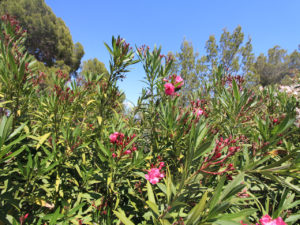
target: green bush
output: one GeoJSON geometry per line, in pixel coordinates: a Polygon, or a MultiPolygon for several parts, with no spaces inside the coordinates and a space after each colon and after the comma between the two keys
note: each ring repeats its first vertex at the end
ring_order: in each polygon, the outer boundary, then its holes
{"type": "Polygon", "coordinates": [[[240,224],[241,219],[247,223],[254,223],[267,214],[274,218],[282,217],[287,224],[296,224],[299,217],[299,198],[300,132],[295,123],[299,103],[296,98],[279,91],[274,86],[258,91],[247,89],[242,76],[232,77],[220,66],[211,83],[207,82],[204,91],[185,97],[189,102],[183,102],[180,89],[185,84],[181,77],[170,73],[173,60],[162,55],[160,47],[151,50],[143,45],[135,51],[122,39],[113,37],[111,45],[105,44],[111,56],[109,74],[87,74],[74,80],[59,70],[51,75],[35,70],[35,60],[25,52],[23,45],[26,35],[12,18],[6,17],[1,22],[0,82],[1,106],[0,143],[0,224],[175,224],[240,224]],[[131,65],[142,62],[146,76],[145,81],[146,85],[136,107],[129,113],[124,113],[122,102],[125,96],[118,90],[117,81],[124,78],[131,65]]]}

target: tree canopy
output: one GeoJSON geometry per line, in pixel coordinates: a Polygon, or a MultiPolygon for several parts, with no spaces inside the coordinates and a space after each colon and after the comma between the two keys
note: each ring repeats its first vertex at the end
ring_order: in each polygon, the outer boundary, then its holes
{"type": "Polygon", "coordinates": [[[281,47],[277,45],[272,48],[268,50],[267,56],[260,54],[257,58],[254,64],[255,72],[260,79],[259,83],[264,86],[272,84],[281,82],[287,78],[297,76],[300,72],[300,51],[295,50],[289,55],[285,49],[279,48],[281,47]]]}
{"type": "Polygon", "coordinates": [[[185,96],[187,96],[202,87],[201,84],[205,80],[212,80],[213,76],[211,75],[215,72],[219,65],[223,65],[226,70],[232,75],[242,75],[247,82],[248,85],[255,85],[259,84],[264,86],[277,83],[290,83],[294,80],[289,78],[300,76],[300,46],[290,54],[284,49],[277,46],[269,49],[267,55],[261,54],[257,57],[254,55],[250,37],[245,41],[241,26],[237,26],[232,33],[224,29],[218,42],[214,35],[210,35],[205,46],[206,53],[200,54],[195,51],[192,43],[185,40],[183,41],[179,52],[173,54],[176,58],[173,69],[174,72],[179,74],[185,79],[185,86],[181,89],[185,96]]]}
{"type": "Polygon", "coordinates": [[[83,61],[82,68],[81,74],[82,73],[91,73],[99,75],[103,74],[103,73],[107,75],[108,73],[108,72],[104,64],[104,63],[101,62],[96,58],[92,59],[89,59],[85,61],[83,61]]]}
{"type": "Polygon", "coordinates": [[[0,3],[0,15],[7,14],[17,17],[15,18],[20,21],[21,26],[27,30],[28,34],[26,43],[26,47],[29,53],[35,56],[37,60],[41,61],[47,66],[54,66],[59,61],[61,61],[70,68],[70,72],[74,72],[79,68],[81,59],[84,54],[83,46],[79,43],[74,44],[69,30],[62,19],[55,16],[50,7],[47,6],[44,0],[2,0],[0,3]]]}
{"type": "Polygon", "coordinates": [[[212,75],[219,65],[222,64],[228,71],[230,73],[234,75],[242,72],[248,80],[254,80],[253,65],[255,58],[252,50],[251,37],[244,43],[244,34],[240,25],[231,33],[225,29],[224,30],[218,42],[214,35],[210,35],[205,45],[206,53],[201,55],[195,51],[192,43],[184,40],[180,48],[180,52],[176,53],[176,59],[174,69],[173,67],[174,72],[178,73],[185,79],[185,86],[182,91],[186,94],[184,95],[190,94],[201,87],[201,83],[205,80],[212,80],[212,75]]]}

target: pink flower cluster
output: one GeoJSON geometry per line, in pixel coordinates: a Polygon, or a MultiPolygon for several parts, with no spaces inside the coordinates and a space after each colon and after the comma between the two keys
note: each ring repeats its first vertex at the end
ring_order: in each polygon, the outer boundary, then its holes
{"type": "Polygon", "coordinates": [[[204,100],[199,100],[199,99],[196,101],[191,101],[191,108],[193,112],[194,116],[195,114],[198,119],[200,116],[201,115],[205,115],[207,118],[207,114],[206,112],[205,105],[208,103],[204,100]]]}
{"type": "Polygon", "coordinates": [[[171,80],[165,79],[162,80],[167,83],[164,84],[165,90],[165,94],[173,96],[177,90],[181,90],[179,89],[184,85],[184,81],[182,77],[175,74],[174,74],[168,78],[171,80]]]}
{"type": "MultiPolygon", "coordinates": [[[[260,224],[256,223],[256,225],[261,225],[259,224],[264,225],[287,225],[283,220],[281,217],[279,217],[273,220],[272,219],[269,215],[266,215],[264,216],[259,220],[260,224]]],[[[244,224],[243,221],[241,221],[239,222],[243,225],[247,225],[248,224],[244,224]]]]}
{"type": "Polygon", "coordinates": [[[118,154],[117,150],[119,150],[120,153],[119,156],[120,157],[124,155],[128,155],[137,150],[135,143],[132,144],[131,148],[128,149],[127,146],[132,140],[132,139],[136,137],[136,136],[134,133],[132,136],[128,137],[125,140],[125,135],[122,133],[119,132],[115,132],[109,136],[110,141],[113,145],[114,143],[114,148],[111,149],[113,158],[116,158],[118,154]]]}
{"type": "Polygon", "coordinates": [[[157,183],[165,176],[163,172],[161,172],[162,167],[164,167],[164,162],[160,162],[159,167],[160,168],[154,168],[154,167],[149,170],[148,173],[149,174],[145,174],[145,178],[152,184],[156,184],[157,183]]]}
{"type": "Polygon", "coordinates": [[[230,74],[229,74],[225,76],[222,82],[224,86],[227,83],[231,88],[232,86],[232,82],[234,79],[240,91],[242,90],[243,86],[245,81],[243,77],[239,75],[237,76],[233,76],[230,74]]]}
{"type": "MultiPolygon", "coordinates": [[[[220,139],[216,141],[216,146],[212,152],[206,157],[201,167],[198,171],[199,172],[207,173],[208,174],[219,175],[235,170],[234,165],[231,163],[227,165],[226,166],[225,162],[229,157],[233,156],[236,152],[240,150],[240,146],[234,146],[228,147],[231,145],[236,143],[238,139],[232,139],[232,137],[231,137],[224,139],[221,137],[220,139]],[[211,169],[215,169],[213,168],[218,168],[218,171],[211,171],[211,169]],[[219,169],[224,168],[223,171],[219,169]],[[227,150],[222,150],[225,149],[227,150]]],[[[231,176],[228,176],[228,179],[232,179],[231,176]]]]}

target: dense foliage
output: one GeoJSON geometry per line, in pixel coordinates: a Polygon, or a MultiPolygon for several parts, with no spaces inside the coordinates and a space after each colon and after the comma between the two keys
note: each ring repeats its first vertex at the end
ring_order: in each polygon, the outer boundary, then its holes
{"type": "Polygon", "coordinates": [[[35,58],[41,62],[40,67],[44,64],[48,66],[62,67],[69,72],[75,72],[79,68],[81,60],[84,54],[83,46],[79,42],[74,44],[69,30],[62,19],[57,17],[47,5],[44,0],[2,0],[0,3],[0,15],[9,14],[17,19],[22,27],[27,30],[27,38],[25,44],[27,51],[31,54],[35,56],[35,58]]]}
{"type": "Polygon", "coordinates": [[[268,50],[267,57],[262,53],[257,57],[254,56],[252,41],[250,37],[245,41],[244,34],[241,27],[237,26],[232,33],[224,29],[218,41],[214,35],[210,35],[205,46],[205,53],[200,54],[195,51],[192,43],[184,40],[181,46],[180,51],[175,54],[169,53],[175,57],[175,62],[173,65],[173,71],[182,75],[185,80],[187,85],[183,88],[183,92],[188,94],[199,88],[202,84],[202,79],[209,80],[214,79],[213,75],[220,64],[224,65],[232,75],[237,75],[241,73],[247,82],[246,86],[254,86],[259,84],[265,86],[278,83],[287,84],[293,83],[295,78],[300,79],[300,45],[292,53],[288,54],[287,50],[281,48],[277,45],[268,50]]]}
{"type": "Polygon", "coordinates": [[[173,58],[163,56],[160,49],[143,46],[134,50],[122,39],[113,37],[111,46],[105,44],[111,56],[108,73],[99,74],[87,73],[75,80],[60,71],[50,74],[36,72],[34,58],[27,53],[24,47],[26,34],[12,22],[8,16],[1,22],[0,83],[1,103],[0,144],[0,224],[174,224],[242,224],[259,223],[296,224],[299,217],[300,139],[299,124],[299,99],[296,93],[281,92],[275,87],[269,87],[254,91],[246,87],[243,76],[233,76],[220,65],[212,75],[212,82],[206,82],[201,90],[190,96],[182,96],[180,89],[184,87],[186,81],[180,76],[171,73],[173,58]],[[118,80],[123,79],[130,66],[138,62],[142,63],[146,74],[145,81],[147,85],[133,111],[124,115],[121,101],[123,97],[116,84],[118,80]],[[182,97],[189,99],[189,104],[179,104],[182,97]]]}

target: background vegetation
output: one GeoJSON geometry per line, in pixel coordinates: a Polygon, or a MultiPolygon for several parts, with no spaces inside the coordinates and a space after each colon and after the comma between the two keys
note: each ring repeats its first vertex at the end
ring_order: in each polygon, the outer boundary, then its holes
{"type": "Polygon", "coordinates": [[[11,1],[1,0],[0,10],[10,13],[20,19],[20,23],[12,16],[6,14],[1,17],[0,51],[0,102],[1,106],[0,141],[0,224],[215,224],[226,224],[257,223],[262,216],[269,215],[274,219],[281,217],[288,224],[297,224],[299,219],[300,113],[299,106],[299,49],[290,54],[276,46],[268,51],[268,56],[261,55],[257,58],[253,55],[250,38],[246,43],[240,26],[231,33],[225,30],[218,43],[212,35],[206,43],[207,55],[201,56],[194,52],[192,44],[184,41],[179,53],[163,55],[161,48],[138,47],[134,49],[121,37],[113,37],[110,44],[105,44],[110,55],[110,62],[107,70],[97,58],[83,62],[82,71],[78,70],[83,52],[81,44],[73,44],[69,31],[62,21],[55,16],[43,1],[11,1]],[[142,63],[145,73],[145,87],[134,109],[125,113],[123,103],[125,96],[119,90],[117,84],[136,63],[142,63]],[[45,40],[35,42],[34,31],[43,37],[53,37],[50,43],[45,40]],[[287,83],[291,86],[279,86],[269,85],[278,82],[287,83]],[[29,31],[24,32],[22,25],[29,31]],[[26,9],[29,13],[21,12],[26,9]],[[44,17],[39,10],[43,10],[44,17]]]}

